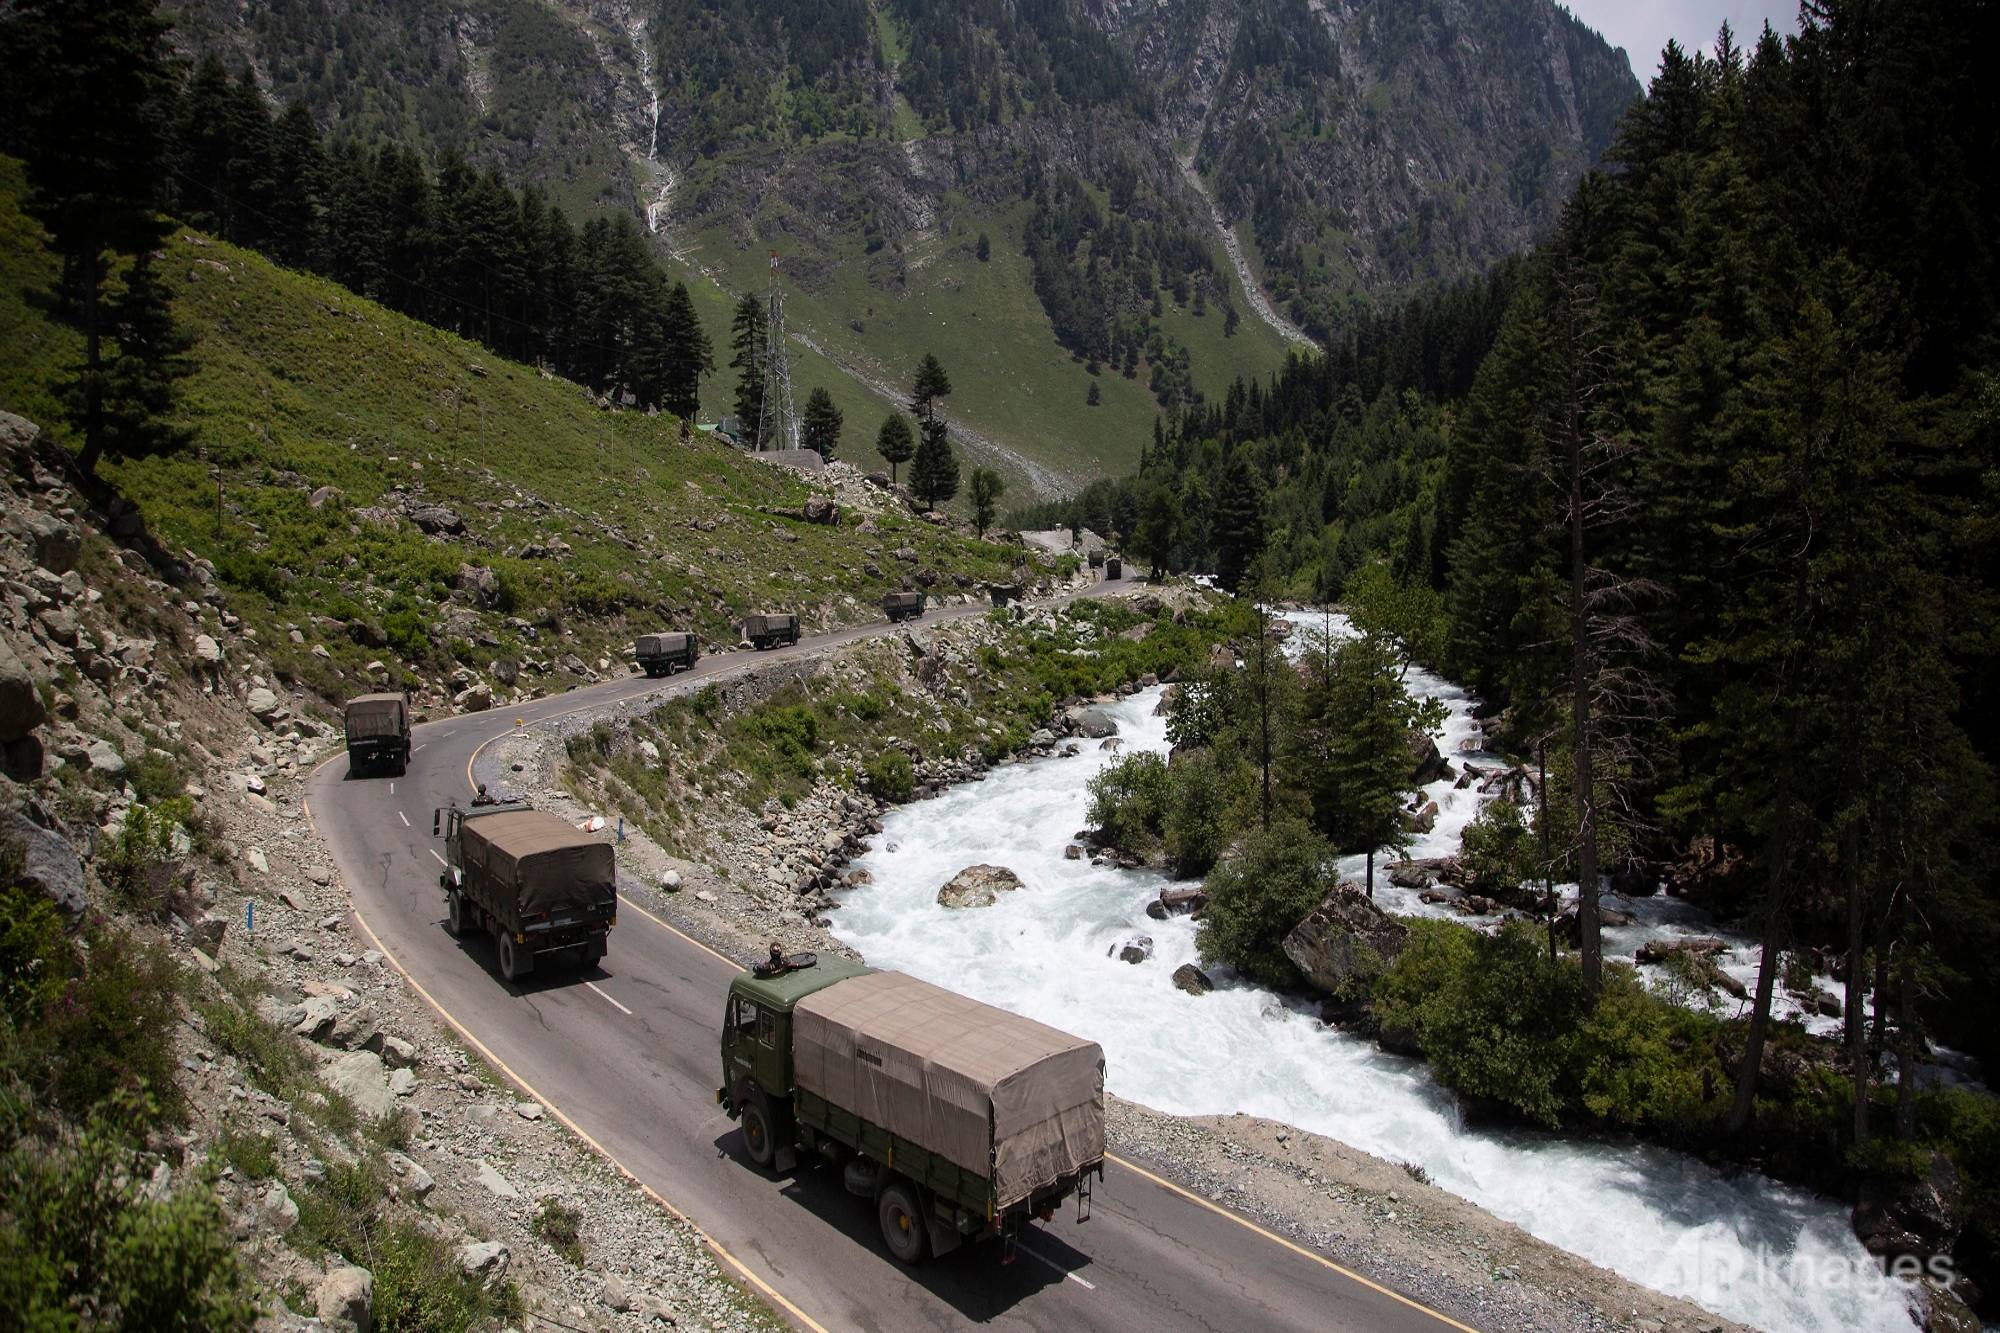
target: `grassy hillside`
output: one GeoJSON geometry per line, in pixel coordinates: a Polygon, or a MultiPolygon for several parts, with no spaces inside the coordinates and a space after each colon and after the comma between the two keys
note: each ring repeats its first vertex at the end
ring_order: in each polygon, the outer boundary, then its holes
{"type": "MultiPolygon", "coordinates": [[[[106,462],[104,479],[135,502],[162,546],[212,561],[231,608],[256,632],[281,672],[334,698],[352,689],[375,658],[415,685],[442,688],[460,667],[484,675],[495,660],[548,662],[551,682],[575,675],[561,665],[570,654],[592,667],[645,628],[686,625],[715,640],[747,609],[797,608],[816,626],[873,616],[875,598],[907,574],[934,570],[943,588],[1008,574],[1019,550],[970,540],[898,514],[882,515],[868,534],[852,512],[837,529],[762,513],[797,506],[811,493],[798,477],[701,438],[682,445],[676,419],[599,409],[578,386],[496,358],[482,348],[386,311],[332,284],[277,268],[261,257],[183,230],[168,241],[161,267],[175,294],[176,316],[198,337],[182,412],[198,447],[170,457],[106,462]],[[406,503],[446,506],[464,521],[460,536],[428,536],[401,513],[406,503]],[[492,570],[492,580],[462,578],[464,565],[492,570]]],[[[44,312],[55,265],[20,209],[19,167],[0,162],[0,404],[64,436],[52,386],[77,353],[78,337],[44,312]]]]}
{"type": "MultiPolygon", "coordinates": [[[[1023,206],[985,215],[961,200],[939,213],[951,222],[913,238],[902,255],[907,284],[900,293],[883,289],[887,251],[868,256],[860,238],[845,238],[838,253],[811,257],[822,279],[787,289],[787,318],[835,357],[871,378],[903,386],[926,351],[938,355],[953,379],[947,412],[1009,449],[1081,480],[1131,472],[1158,410],[1143,359],[1133,380],[1108,367],[1097,378],[1102,402],[1087,406],[1087,369],[1059,346],[1034,289],[1022,248],[1023,206]],[[980,262],[974,248],[981,230],[990,238],[990,258],[980,262]]],[[[1219,396],[1238,375],[1264,375],[1283,363],[1285,341],[1257,319],[1227,266],[1218,266],[1242,319],[1235,336],[1225,338],[1219,302],[1201,316],[1168,303],[1161,324],[1189,348],[1195,386],[1206,395],[1219,396]]],[[[733,289],[762,291],[766,285],[767,248],[743,248],[722,228],[702,233],[690,258],[733,289]]],[[[876,466],[872,437],[888,404],[850,380],[845,401],[855,460],[876,466]],[[855,429],[856,401],[865,413],[866,431],[855,429]]],[[[839,369],[799,348],[793,382],[805,387],[822,382],[842,400],[839,369]]],[[[734,378],[719,374],[705,411],[726,406],[734,378]]]]}

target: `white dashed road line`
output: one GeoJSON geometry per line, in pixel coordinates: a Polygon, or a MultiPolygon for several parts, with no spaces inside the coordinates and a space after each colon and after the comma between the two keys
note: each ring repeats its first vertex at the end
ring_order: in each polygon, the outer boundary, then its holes
{"type": "Polygon", "coordinates": [[[632,1011],[602,990],[596,984],[586,981],[585,986],[597,994],[612,1006],[628,1016],[632,1015],[632,1011]]]}

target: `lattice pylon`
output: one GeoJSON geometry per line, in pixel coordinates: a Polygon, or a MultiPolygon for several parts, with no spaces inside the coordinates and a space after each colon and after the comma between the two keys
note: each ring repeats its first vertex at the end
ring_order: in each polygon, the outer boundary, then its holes
{"type": "Polygon", "coordinates": [[[756,450],[779,449],[797,449],[799,445],[799,426],[794,408],[792,387],[787,357],[782,295],[778,269],[778,254],[774,249],[770,254],[770,283],[767,312],[767,336],[764,360],[763,391],[755,444],[756,450]]]}

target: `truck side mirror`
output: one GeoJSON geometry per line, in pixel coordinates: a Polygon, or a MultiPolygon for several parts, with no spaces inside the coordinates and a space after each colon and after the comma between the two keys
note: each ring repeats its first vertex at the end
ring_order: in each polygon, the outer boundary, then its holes
{"type": "Polygon", "coordinates": [[[433,831],[433,837],[438,836],[440,831],[441,813],[440,809],[434,808],[433,831]]]}

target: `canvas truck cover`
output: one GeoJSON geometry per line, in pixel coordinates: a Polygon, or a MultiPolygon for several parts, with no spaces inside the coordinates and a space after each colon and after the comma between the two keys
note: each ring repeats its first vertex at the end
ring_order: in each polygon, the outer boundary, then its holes
{"type": "Polygon", "coordinates": [[[600,904],[616,897],[615,856],[612,846],[544,811],[524,808],[466,818],[460,829],[461,857],[468,871],[480,867],[494,884],[516,893],[518,910],[525,915],[577,904],[600,904]]]}
{"type": "Polygon", "coordinates": [[[794,1074],[797,1085],[981,1176],[990,1176],[1002,1210],[1104,1157],[1103,1051],[1098,1045],[897,972],[883,971],[839,981],[800,1000],[793,1011],[794,1074]]]}
{"type": "Polygon", "coordinates": [[[690,635],[677,632],[640,635],[636,641],[636,656],[652,656],[683,652],[686,648],[690,635]]]}
{"type": "Polygon", "coordinates": [[[350,739],[377,736],[393,736],[402,734],[405,705],[403,695],[386,693],[360,696],[350,701],[345,709],[345,733],[350,739]]]}

